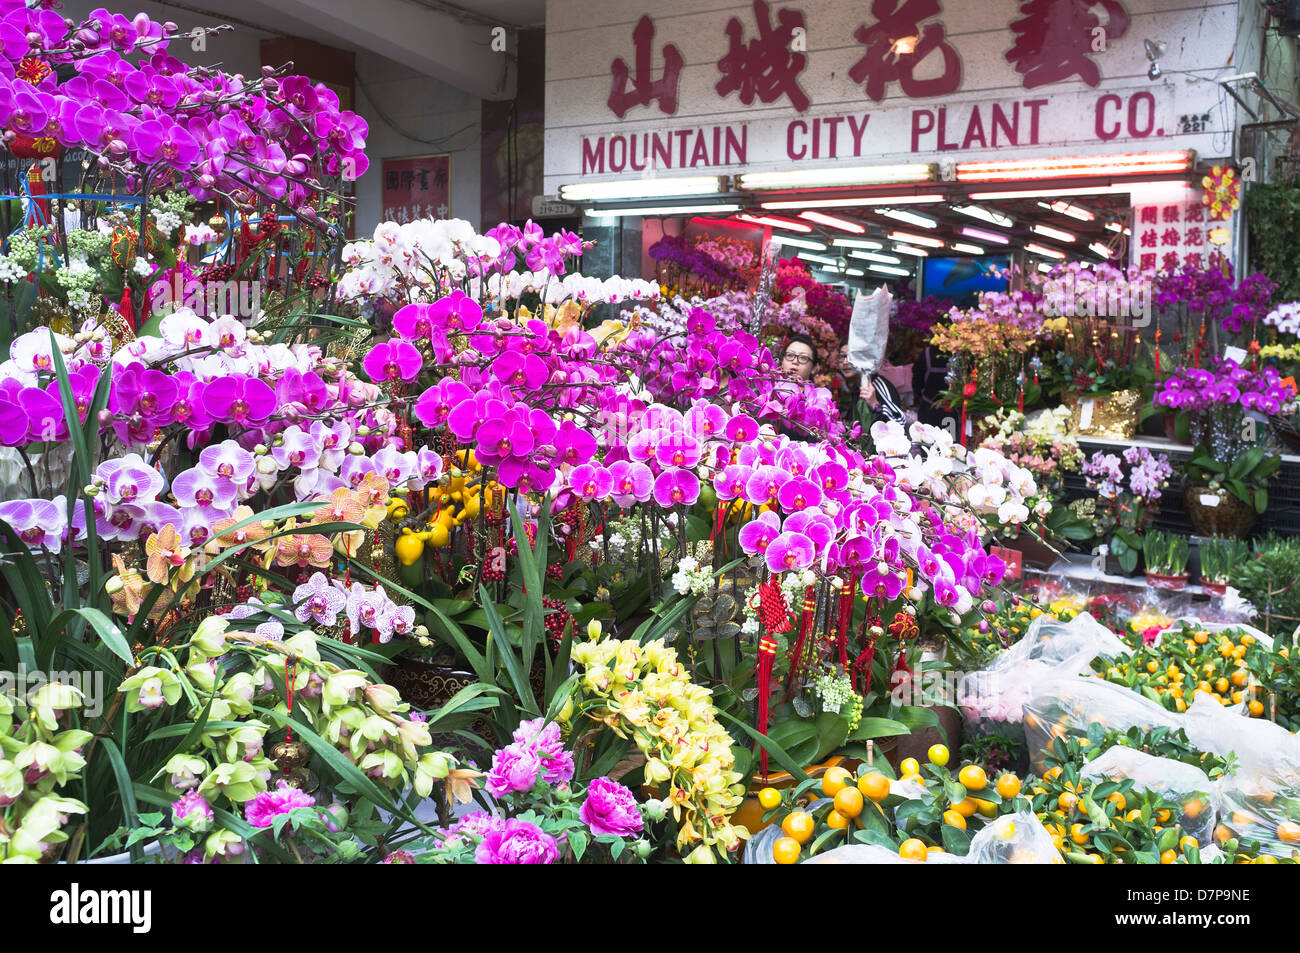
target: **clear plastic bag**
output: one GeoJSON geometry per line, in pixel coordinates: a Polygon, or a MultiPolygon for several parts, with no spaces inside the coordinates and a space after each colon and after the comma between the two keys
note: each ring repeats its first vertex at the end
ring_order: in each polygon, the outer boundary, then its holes
{"type": "Polygon", "coordinates": [[[1061,864],[1065,862],[1054,845],[1050,834],[1033,812],[1017,812],[999,817],[982,829],[972,838],[969,852],[962,862],[970,864],[1061,864]]]}
{"type": "Polygon", "coordinates": [[[960,683],[958,700],[968,721],[990,720],[999,723],[1020,723],[1023,719],[1023,705],[1036,694],[1040,684],[1057,678],[1087,672],[1092,661],[1099,656],[1118,657],[1131,653],[1130,648],[1086,612],[1066,623],[1045,614],[1033,620],[1022,638],[1000,655],[985,669],[966,675],[960,683]]]}
{"type": "Polygon", "coordinates": [[[1070,735],[1084,736],[1092,724],[1100,724],[1104,729],[1124,731],[1136,726],[1148,731],[1159,726],[1182,727],[1182,718],[1128,688],[1096,678],[1069,676],[1041,681],[1036,687],[1038,693],[1024,705],[1026,742],[1033,769],[1042,774],[1042,757],[1054,737],[1070,735]]]}
{"type": "Polygon", "coordinates": [[[1208,699],[1199,697],[1185,715],[1187,738],[1197,747],[1223,757],[1236,754],[1235,770],[1219,780],[1220,822],[1215,839],[1229,836],[1258,842],[1263,852],[1285,858],[1300,857],[1300,769],[1300,739],[1280,726],[1260,719],[1244,718],[1208,699]]]}
{"type": "Polygon", "coordinates": [[[967,863],[966,859],[944,852],[929,852],[925,861],[920,861],[903,858],[896,852],[878,845],[849,844],[821,853],[807,861],[808,864],[898,864],[919,865],[923,863],[934,864],[958,864],[967,863]]]}
{"type": "Polygon", "coordinates": [[[1132,780],[1136,789],[1155,792],[1180,805],[1177,822],[1188,835],[1195,837],[1202,848],[1211,844],[1220,808],[1219,788],[1205,773],[1195,766],[1117,745],[1105,751],[1082,768],[1081,778],[1088,779],[1132,780]]]}

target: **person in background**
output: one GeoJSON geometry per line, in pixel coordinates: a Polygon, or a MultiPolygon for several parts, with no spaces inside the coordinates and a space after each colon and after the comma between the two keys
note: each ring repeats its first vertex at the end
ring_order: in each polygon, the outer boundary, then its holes
{"type": "MultiPolygon", "coordinates": [[[[856,417],[862,419],[864,410],[874,417],[871,421],[863,420],[863,429],[868,431],[874,419],[888,419],[902,424],[905,420],[899,396],[892,384],[878,375],[873,374],[865,378],[859,392],[860,403],[856,417]]],[[[800,334],[789,337],[781,362],[782,374],[802,383],[810,381],[818,365],[818,358],[815,346],[809,337],[800,334]]]]}

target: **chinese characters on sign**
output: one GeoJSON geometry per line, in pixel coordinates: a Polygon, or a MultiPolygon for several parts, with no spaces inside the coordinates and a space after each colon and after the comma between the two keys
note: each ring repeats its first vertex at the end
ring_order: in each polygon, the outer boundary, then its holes
{"type": "Polygon", "coordinates": [[[754,0],[753,6],[759,35],[746,44],[743,40],[743,26],[738,18],[732,17],[726,27],[730,50],[717,64],[723,77],[715,86],[718,96],[726,96],[739,89],[741,103],[751,106],[756,96],[763,104],[770,104],[784,94],[799,113],[808,109],[810,101],[798,83],[798,76],[808,60],[804,52],[792,52],[797,37],[803,37],[804,23],[802,12],[782,8],[778,14],[779,27],[770,23],[770,8],[764,0],[754,0]]]}
{"type": "Polygon", "coordinates": [[[621,119],[632,106],[647,106],[652,101],[658,101],[660,111],[666,114],[676,113],[678,84],[683,58],[675,45],[669,43],[663,47],[664,65],[662,77],[658,80],[651,81],[652,46],[656,29],[648,15],[642,15],[633,32],[635,55],[635,72],[632,76],[626,62],[621,56],[611,63],[613,82],[607,105],[621,119]],[[632,89],[627,89],[631,77],[632,89]]]}
{"type": "Polygon", "coordinates": [[[1102,0],[1094,3],[1081,0],[1028,0],[1020,6],[1021,17],[1010,25],[1017,39],[1005,57],[1023,77],[1023,86],[1028,89],[1077,78],[1094,88],[1100,83],[1101,73],[1092,55],[1105,51],[1107,42],[1122,37],[1128,28],[1128,15],[1118,0],[1102,0]],[[1105,11],[1107,18],[1104,26],[1094,11],[1097,6],[1105,11]]]}
{"type": "Polygon", "coordinates": [[[1134,238],[1132,243],[1134,263],[1146,268],[1156,268],[1172,270],[1184,265],[1199,268],[1207,266],[1215,247],[1209,238],[1204,206],[1197,202],[1136,206],[1134,210],[1134,238]]]}
{"type": "MultiPolygon", "coordinates": [[[[895,83],[907,98],[947,96],[960,90],[963,78],[960,54],[947,38],[940,0],[872,0],[869,11],[875,22],[860,24],[852,35],[864,50],[848,72],[849,80],[863,87],[865,97],[880,103],[895,83]]],[[[1020,75],[1024,89],[1077,80],[1095,89],[1103,77],[1097,58],[1128,31],[1129,16],[1121,0],[1021,0],[1018,17],[1008,25],[1012,45],[1004,57],[1020,75]]],[[[713,87],[719,98],[738,93],[742,105],[770,104],[785,96],[797,111],[804,112],[812,103],[798,80],[808,63],[804,13],[785,7],[775,9],[767,0],[753,0],[754,30],[746,41],[746,24],[733,15],[725,26],[726,53],[716,63],[720,78],[713,87]]],[[[611,64],[612,85],[606,106],[621,119],[633,109],[657,103],[659,111],[672,116],[677,110],[683,57],[675,43],[662,44],[662,71],[656,80],[655,24],[648,15],[642,15],[632,31],[633,67],[620,55],[611,64]]]]}
{"type": "Polygon", "coordinates": [[[450,217],[450,154],[397,158],[382,159],[382,204],[385,220],[404,223],[421,219],[444,219],[450,217]]]}
{"type": "Polygon", "coordinates": [[[955,49],[946,41],[944,26],[939,21],[921,25],[921,21],[937,16],[941,9],[937,0],[873,0],[871,11],[878,21],[870,27],[862,25],[854,33],[854,38],[866,48],[861,58],[848,72],[854,83],[864,83],[867,96],[878,102],[885,97],[887,83],[898,82],[904,94],[910,97],[940,96],[954,93],[961,84],[961,62],[955,49]],[[933,78],[918,81],[913,72],[925,63],[928,56],[937,51],[943,62],[942,74],[933,78]]]}

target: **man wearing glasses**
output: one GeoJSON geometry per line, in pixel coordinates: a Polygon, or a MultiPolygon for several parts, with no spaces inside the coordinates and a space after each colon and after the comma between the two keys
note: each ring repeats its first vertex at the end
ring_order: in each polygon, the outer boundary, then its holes
{"type": "MultiPolygon", "coordinates": [[[[884,419],[903,424],[905,420],[899,397],[892,384],[877,375],[873,374],[864,379],[858,395],[875,419],[884,419]]],[[[781,362],[782,374],[801,382],[807,382],[813,377],[817,364],[816,350],[810,338],[804,335],[794,335],[788,341],[781,362]]],[[[869,429],[869,424],[865,424],[863,429],[869,429]]]]}

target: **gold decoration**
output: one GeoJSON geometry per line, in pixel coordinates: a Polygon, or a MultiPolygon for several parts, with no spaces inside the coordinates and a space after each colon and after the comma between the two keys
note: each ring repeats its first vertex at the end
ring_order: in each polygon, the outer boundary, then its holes
{"type": "Polygon", "coordinates": [[[1093,397],[1082,397],[1076,394],[1065,394],[1065,403],[1071,412],[1070,431],[1077,436],[1090,436],[1111,439],[1131,439],[1137,431],[1139,410],[1141,406],[1141,392],[1135,388],[1093,397]],[[1092,401],[1092,411],[1086,427],[1081,426],[1084,416],[1084,401],[1092,401]]]}
{"type": "Polygon", "coordinates": [[[271,758],[282,773],[288,774],[305,764],[309,756],[309,748],[301,742],[284,740],[277,743],[271,748],[271,758]]]}

